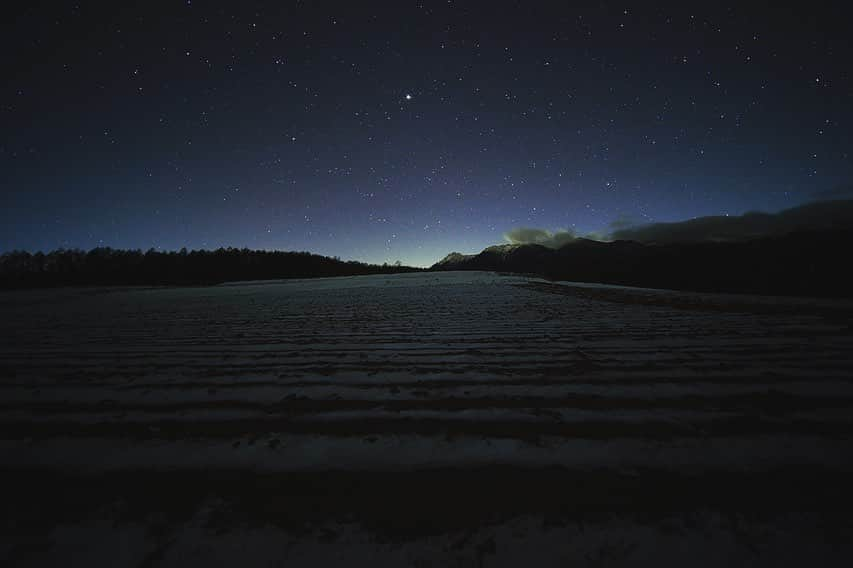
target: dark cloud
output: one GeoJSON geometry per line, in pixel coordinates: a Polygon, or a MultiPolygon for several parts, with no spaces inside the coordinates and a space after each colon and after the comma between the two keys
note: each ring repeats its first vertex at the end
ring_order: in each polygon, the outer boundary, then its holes
{"type": "Polygon", "coordinates": [[[508,232],[504,235],[505,240],[510,244],[536,244],[551,248],[559,248],[573,241],[578,237],[571,231],[567,230],[561,230],[553,232],[543,229],[522,227],[513,229],[508,232]]]}
{"type": "Polygon", "coordinates": [[[772,214],[751,212],[738,216],[717,216],[701,217],[681,222],[652,224],[615,230],[610,233],[611,240],[627,240],[651,243],[702,242],[724,242],[779,235],[800,231],[853,230],[853,200],[818,201],[772,214]]]}
{"type": "Polygon", "coordinates": [[[848,183],[839,185],[827,190],[820,191],[815,194],[815,198],[817,201],[838,200],[853,200],[853,183],[848,183]]]}
{"type": "MultiPolygon", "coordinates": [[[[503,236],[509,245],[536,244],[555,249],[580,239],[600,241],[613,241],[618,240],[660,244],[702,242],[726,242],[781,235],[801,231],[853,230],[853,199],[817,201],[775,213],[750,212],[736,216],[707,216],[679,222],[638,225],[629,218],[619,217],[609,224],[607,231],[595,232],[579,235],[567,230],[553,232],[545,229],[524,227],[512,229],[503,236]]],[[[853,194],[853,185],[836,188],[831,193],[835,195],[853,194]]]]}
{"type": "Polygon", "coordinates": [[[621,230],[627,229],[641,224],[629,217],[625,216],[620,216],[615,219],[609,224],[609,228],[611,232],[621,230]]]}

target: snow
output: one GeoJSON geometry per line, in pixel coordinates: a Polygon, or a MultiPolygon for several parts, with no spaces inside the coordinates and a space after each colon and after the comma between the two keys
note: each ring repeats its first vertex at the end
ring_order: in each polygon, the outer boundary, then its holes
{"type": "MultiPolygon", "coordinates": [[[[520,468],[533,474],[555,468],[584,473],[643,471],[645,475],[700,475],[708,471],[741,476],[809,471],[850,474],[853,409],[853,331],[847,302],[698,294],[569,283],[477,272],[444,272],[401,275],[237,283],[213,287],[72,289],[6,292],[0,295],[0,463],[8,476],[38,472],[72,480],[142,474],[173,475],[226,471],[260,475],[326,473],[421,475],[434,470],[468,472],[478,468],[520,468]]],[[[712,510],[673,513],[669,520],[642,521],[623,511],[600,517],[581,531],[573,521],[544,529],[543,513],[518,514],[459,533],[452,529],[415,535],[391,545],[362,523],[341,524],[333,515],[305,532],[268,524],[228,525],[213,534],[202,518],[229,510],[213,501],[163,530],[168,537],[152,535],[150,514],[127,520],[104,511],[74,519],[55,519],[36,531],[46,546],[3,545],[0,552],[22,565],[51,565],[73,556],[82,565],[126,565],[151,556],[161,565],[243,563],[249,553],[255,565],[316,565],[376,558],[374,565],[477,564],[492,566],[581,562],[634,565],[657,557],[649,542],[660,541],[672,563],[718,565],[736,558],[743,564],[795,563],[805,549],[813,560],[831,552],[808,517],[778,517],[767,528],[754,520],[732,529],[712,510]],[[334,547],[317,535],[325,531],[337,534],[334,547]],[[752,534],[759,545],[744,546],[743,533],[752,534]],[[799,547],[785,540],[792,533],[800,534],[799,547]]]]}

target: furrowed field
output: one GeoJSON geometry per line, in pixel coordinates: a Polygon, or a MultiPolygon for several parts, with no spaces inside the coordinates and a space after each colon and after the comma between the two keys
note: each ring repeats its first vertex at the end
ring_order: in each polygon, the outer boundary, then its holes
{"type": "Polygon", "coordinates": [[[6,292],[0,296],[0,454],[4,506],[0,564],[17,565],[114,563],[120,565],[240,564],[250,546],[252,565],[310,565],[340,561],[370,565],[636,564],[656,560],[715,566],[732,559],[751,565],[794,565],[853,556],[850,475],[853,470],[853,302],[710,295],[563,283],[477,272],[451,272],[235,284],[195,288],[91,288],[6,292]]]}

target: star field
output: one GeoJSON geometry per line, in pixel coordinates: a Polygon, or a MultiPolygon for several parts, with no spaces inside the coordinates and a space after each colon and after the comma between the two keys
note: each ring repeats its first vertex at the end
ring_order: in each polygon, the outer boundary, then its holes
{"type": "Polygon", "coordinates": [[[496,2],[222,3],[186,1],[137,6],[86,3],[24,4],[3,23],[3,79],[0,94],[0,164],[3,204],[0,216],[0,249],[46,250],[59,247],[208,248],[227,246],[309,251],[351,259],[428,265],[452,250],[471,252],[501,241],[505,232],[520,226],[604,233],[613,224],[673,221],[704,215],[739,214],[749,210],[775,211],[817,198],[853,180],[853,78],[844,4],[795,13],[733,5],[671,8],[610,4],[496,2]]]}

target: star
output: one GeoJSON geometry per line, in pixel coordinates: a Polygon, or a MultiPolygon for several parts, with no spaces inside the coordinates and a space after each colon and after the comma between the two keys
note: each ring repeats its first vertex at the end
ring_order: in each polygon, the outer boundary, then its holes
{"type": "Polygon", "coordinates": [[[405,96],[405,98],[408,102],[408,100],[412,100],[412,95],[407,93],[405,96]]]}

